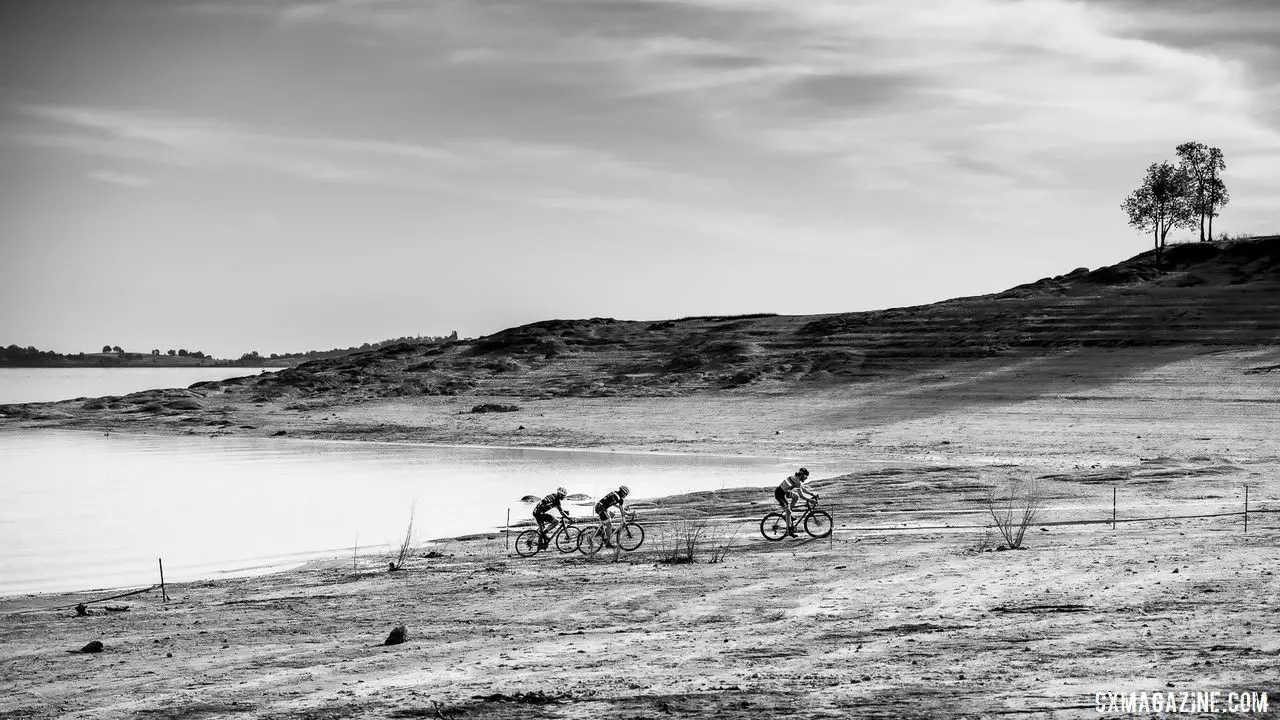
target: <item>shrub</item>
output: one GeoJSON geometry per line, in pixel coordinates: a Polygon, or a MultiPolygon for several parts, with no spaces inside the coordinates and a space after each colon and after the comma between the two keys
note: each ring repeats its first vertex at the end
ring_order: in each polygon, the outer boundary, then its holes
{"type": "Polygon", "coordinates": [[[1015,549],[1021,547],[1026,530],[1035,520],[1042,510],[1044,499],[1039,485],[1035,482],[1012,478],[1001,487],[992,484],[985,499],[985,505],[997,530],[1003,538],[1008,548],[1015,549]]]}
{"type": "Polygon", "coordinates": [[[707,529],[705,521],[685,521],[673,526],[669,547],[661,559],[664,562],[674,564],[692,563],[696,561],[696,554],[707,529]]]}
{"type": "Polygon", "coordinates": [[[413,533],[414,517],[416,505],[411,507],[410,519],[403,539],[398,549],[392,552],[395,558],[389,565],[389,571],[396,571],[402,569],[411,552],[413,541],[413,533]]]}

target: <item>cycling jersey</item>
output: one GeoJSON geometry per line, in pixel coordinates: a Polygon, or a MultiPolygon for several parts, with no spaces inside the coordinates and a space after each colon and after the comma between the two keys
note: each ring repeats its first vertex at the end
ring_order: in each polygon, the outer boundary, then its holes
{"type": "Polygon", "coordinates": [[[596,504],[596,509],[597,513],[606,510],[610,507],[616,505],[621,509],[623,504],[623,497],[616,491],[611,491],[596,504]]]}
{"type": "Polygon", "coordinates": [[[547,513],[553,507],[563,512],[558,494],[553,493],[544,497],[534,508],[534,513],[539,514],[547,513]]]}
{"type": "Polygon", "coordinates": [[[803,482],[797,475],[793,475],[786,478],[777,488],[783,492],[788,493],[796,491],[803,487],[803,482]]]}

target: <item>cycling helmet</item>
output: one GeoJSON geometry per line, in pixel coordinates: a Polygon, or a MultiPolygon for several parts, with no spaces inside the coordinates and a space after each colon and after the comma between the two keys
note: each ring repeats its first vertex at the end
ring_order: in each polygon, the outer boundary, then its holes
{"type": "Polygon", "coordinates": [[[557,495],[562,498],[567,496],[567,490],[563,487],[559,487],[556,491],[557,495]]]}
{"type": "Polygon", "coordinates": [[[618,492],[622,495],[629,495],[630,491],[628,486],[623,485],[618,488],[618,492]]]}
{"type": "Polygon", "coordinates": [[[797,471],[797,475],[803,478],[807,478],[810,473],[806,468],[802,467],[797,471]]]}

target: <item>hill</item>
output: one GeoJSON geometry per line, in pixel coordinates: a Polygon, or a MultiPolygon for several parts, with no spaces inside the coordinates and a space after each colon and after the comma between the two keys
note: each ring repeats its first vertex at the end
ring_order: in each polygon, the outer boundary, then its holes
{"type": "MultiPolygon", "coordinates": [[[[278,433],[405,440],[598,445],[607,442],[588,423],[616,422],[605,410],[625,401],[670,401],[659,422],[689,425],[714,406],[734,415],[773,414],[818,433],[814,412],[834,427],[862,427],[1109,386],[1120,379],[1210,356],[1231,360],[1216,370],[1231,380],[1280,376],[1280,246],[1280,236],[1224,243],[1187,244],[1168,248],[1163,268],[1155,270],[1151,252],[1094,271],[1082,268],[996,293],[913,307],[812,316],[753,315],[697,317],[645,322],[601,318],[542,321],[471,340],[432,345],[399,343],[341,357],[313,360],[279,372],[114,398],[0,408],[8,422],[73,426],[130,426],[193,432],[207,426],[218,432],[278,433]],[[533,408],[562,422],[554,432],[527,414],[513,414],[502,428],[468,410],[533,408]],[[470,426],[456,419],[462,413],[475,415],[470,426]]],[[[633,444],[648,445],[637,428],[633,444]]]]}

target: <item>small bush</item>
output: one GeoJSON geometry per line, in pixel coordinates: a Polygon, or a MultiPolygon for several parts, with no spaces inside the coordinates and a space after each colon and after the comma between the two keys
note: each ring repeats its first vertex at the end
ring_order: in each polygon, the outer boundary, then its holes
{"type": "Polygon", "coordinates": [[[413,535],[414,517],[416,506],[411,506],[410,518],[405,535],[398,549],[393,551],[394,560],[389,563],[388,571],[397,571],[403,568],[406,560],[410,557],[413,543],[413,535]]]}
{"type": "Polygon", "coordinates": [[[699,546],[704,538],[707,529],[705,521],[686,521],[673,526],[669,546],[661,559],[662,562],[673,564],[695,563],[699,546]]]}
{"type": "Polygon", "coordinates": [[[1014,478],[1009,480],[1001,487],[991,486],[985,499],[985,505],[993,521],[995,527],[1004,540],[1008,549],[1017,549],[1021,547],[1026,529],[1033,524],[1043,508],[1044,498],[1038,483],[1014,478]]]}

